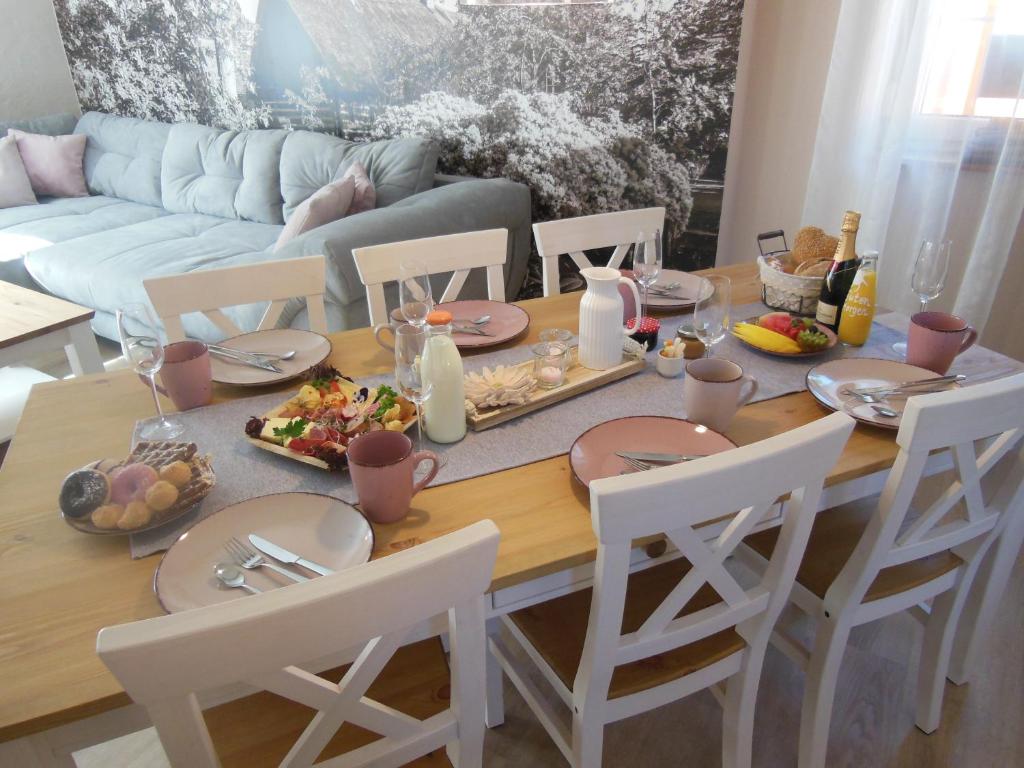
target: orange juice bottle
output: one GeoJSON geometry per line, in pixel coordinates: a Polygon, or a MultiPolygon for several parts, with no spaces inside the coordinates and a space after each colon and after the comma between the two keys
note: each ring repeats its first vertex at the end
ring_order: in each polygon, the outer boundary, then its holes
{"type": "Polygon", "coordinates": [[[864,255],[842,309],[838,330],[838,338],[842,343],[853,346],[861,346],[865,344],[869,336],[876,306],[877,252],[868,250],[864,255]]]}

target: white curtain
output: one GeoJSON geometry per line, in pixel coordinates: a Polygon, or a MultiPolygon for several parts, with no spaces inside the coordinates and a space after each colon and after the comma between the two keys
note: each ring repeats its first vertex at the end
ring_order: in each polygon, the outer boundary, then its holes
{"type": "MultiPolygon", "coordinates": [[[[879,300],[884,306],[910,312],[918,306],[909,281],[921,239],[952,239],[953,255],[946,290],[931,306],[961,314],[982,331],[991,317],[1002,325],[1024,322],[1024,283],[1008,291],[1003,278],[1019,280],[1024,206],[1024,2],[1015,0],[843,0],[814,151],[802,221],[835,232],[846,209],[860,210],[863,215],[857,250],[876,249],[880,252],[879,300]]],[[[985,342],[1020,355],[1022,332],[992,327],[985,342]]]]}

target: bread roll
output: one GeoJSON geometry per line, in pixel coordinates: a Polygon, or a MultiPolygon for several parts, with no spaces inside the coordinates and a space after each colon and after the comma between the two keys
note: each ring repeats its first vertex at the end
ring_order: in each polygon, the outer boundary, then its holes
{"type": "Polygon", "coordinates": [[[817,227],[803,227],[797,233],[790,257],[796,264],[824,259],[831,260],[838,245],[838,239],[829,235],[817,227]]]}

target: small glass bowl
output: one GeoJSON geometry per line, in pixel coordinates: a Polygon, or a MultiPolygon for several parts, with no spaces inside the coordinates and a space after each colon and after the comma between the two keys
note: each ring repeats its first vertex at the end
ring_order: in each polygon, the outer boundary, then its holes
{"type": "Polygon", "coordinates": [[[566,373],[568,366],[568,347],[564,343],[556,341],[543,341],[531,347],[534,357],[534,376],[537,382],[537,386],[544,389],[553,389],[565,383],[566,373]]]}

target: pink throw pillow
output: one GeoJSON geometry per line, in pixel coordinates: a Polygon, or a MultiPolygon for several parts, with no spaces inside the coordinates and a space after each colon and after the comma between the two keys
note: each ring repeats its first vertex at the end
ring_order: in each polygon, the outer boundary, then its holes
{"type": "Polygon", "coordinates": [[[343,181],[351,177],[355,184],[355,191],[353,199],[346,215],[351,215],[375,209],[376,197],[375,187],[370,179],[364,166],[358,162],[354,162],[338,180],[343,181]]]}
{"type": "Polygon", "coordinates": [[[8,134],[16,139],[20,154],[35,194],[59,197],[76,197],[89,195],[83,171],[83,161],[87,140],[86,136],[81,134],[54,136],[27,133],[14,129],[9,129],[8,134]]]}
{"type": "Polygon", "coordinates": [[[0,137],[0,209],[25,205],[32,205],[37,203],[31,184],[18,150],[15,137],[0,137]]]}
{"type": "Polygon", "coordinates": [[[322,225],[345,217],[351,206],[355,190],[355,182],[353,178],[345,178],[322,187],[298,206],[294,211],[285,225],[274,247],[275,252],[279,250],[288,242],[306,232],[322,225]]]}

